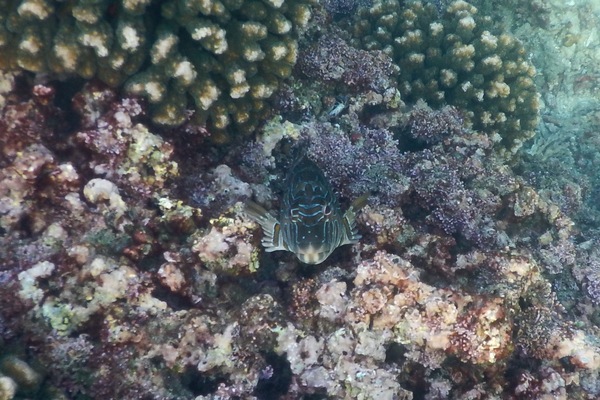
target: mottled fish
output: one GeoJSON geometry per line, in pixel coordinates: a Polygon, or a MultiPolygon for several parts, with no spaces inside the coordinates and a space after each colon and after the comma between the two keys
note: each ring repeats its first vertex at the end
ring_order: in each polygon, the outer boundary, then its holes
{"type": "Polygon", "coordinates": [[[356,229],[356,212],[365,205],[367,196],[362,196],[353,203],[346,212],[342,214],[340,206],[331,186],[319,167],[305,156],[301,156],[291,167],[285,182],[285,190],[278,220],[261,206],[253,202],[249,202],[246,207],[246,212],[249,217],[261,225],[264,233],[262,243],[267,252],[285,250],[294,253],[301,262],[308,264],[318,264],[324,261],[337,247],[347,244],[354,244],[361,238],[356,229]]]}

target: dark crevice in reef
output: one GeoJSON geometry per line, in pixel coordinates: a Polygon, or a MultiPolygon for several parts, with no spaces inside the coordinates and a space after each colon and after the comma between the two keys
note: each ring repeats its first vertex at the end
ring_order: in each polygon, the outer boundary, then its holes
{"type": "Polygon", "coordinates": [[[259,380],[255,390],[254,395],[260,400],[264,400],[275,399],[287,393],[292,379],[292,372],[289,363],[284,355],[280,356],[274,353],[265,353],[265,359],[268,364],[264,374],[259,380]]]}
{"type": "Polygon", "coordinates": [[[210,373],[204,374],[200,372],[193,366],[189,366],[184,372],[181,379],[184,386],[190,390],[194,396],[206,396],[216,391],[221,383],[227,383],[227,378],[214,373],[210,373]]]}
{"type": "Polygon", "coordinates": [[[160,286],[156,286],[152,293],[152,296],[160,300],[165,302],[171,308],[176,311],[187,310],[194,308],[194,304],[186,297],[173,292],[164,287],[160,286]]]}

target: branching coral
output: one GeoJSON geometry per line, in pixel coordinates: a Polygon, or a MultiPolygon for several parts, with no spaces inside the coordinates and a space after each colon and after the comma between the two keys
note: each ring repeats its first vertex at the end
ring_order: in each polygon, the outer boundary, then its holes
{"type": "Polygon", "coordinates": [[[166,125],[179,125],[186,119],[187,97],[192,97],[196,123],[208,123],[214,130],[223,130],[233,123],[239,130],[249,130],[257,124],[259,116],[264,114],[265,101],[276,89],[280,80],[289,76],[297,56],[296,32],[306,25],[310,17],[309,5],[302,1],[163,1],[148,0],[111,2],[107,0],[96,2],[75,1],[66,3],[37,0],[20,1],[4,0],[0,5],[4,11],[0,19],[0,48],[4,56],[0,62],[0,69],[22,68],[29,71],[59,74],[75,74],[87,79],[95,77],[114,87],[124,83],[128,93],[144,96],[152,105],[152,116],[155,122],[166,125]]]}
{"type": "Polygon", "coordinates": [[[413,0],[402,7],[396,0],[378,0],[369,8],[362,10],[354,21],[351,28],[356,42],[366,49],[379,49],[389,54],[400,67],[399,88],[405,100],[425,99],[429,104],[447,104],[460,107],[472,123],[474,128],[488,133],[503,144],[499,150],[509,158],[525,141],[533,136],[538,119],[539,99],[532,79],[536,68],[527,60],[525,50],[520,42],[509,34],[496,32],[489,17],[479,15],[477,8],[462,0],[453,2],[440,17],[432,4],[413,0]]]}

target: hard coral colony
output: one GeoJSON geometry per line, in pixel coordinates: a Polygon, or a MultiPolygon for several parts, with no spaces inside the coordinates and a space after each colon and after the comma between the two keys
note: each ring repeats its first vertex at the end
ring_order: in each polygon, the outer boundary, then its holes
{"type": "Polygon", "coordinates": [[[597,206],[584,194],[595,193],[592,176],[581,180],[542,172],[518,150],[534,131],[538,107],[532,67],[519,40],[500,29],[476,7],[468,2],[375,0],[371,1],[327,0],[324,4],[294,0],[102,0],[96,1],[0,0],[0,65],[0,287],[0,400],[178,399],[193,400],[251,399],[562,400],[600,398],[600,260],[597,206]],[[352,244],[352,252],[331,253],[344,244],[352,244]],[[252,141],[236,133],[238,129],[254,134],[252,141]],[[338,99],[344,99],[344,106],[328,112],[338,99]],[[265,211],[280,206],[278,218],[265,211]],[[344,214],[341,204],[356,199],[344,214]]]}
{"type": "Polygon", "coordinates": [[[195,107],[194,122],[200,124],[207,124],[216,131],[223,131],[232,125],[239,131],[250,133],[266,113],[266,101],[277,88],[279,82],[290,75],[297,58],[296,34],[306,26],[310,17],[310,6],[302,0],[226,1],[215,0],[199,1],[150,0],[132,1],[125,0],[109,1],[2,0],[0,20],[0,69],[22,69],[38,73],[73,74],[86,79],[97,78],[113,87],[122,86],[130,94],[141,96],[150,103],[151,116],[156,123],[168,126],[178,126],[186,121],[188,107],[195,107]]]}

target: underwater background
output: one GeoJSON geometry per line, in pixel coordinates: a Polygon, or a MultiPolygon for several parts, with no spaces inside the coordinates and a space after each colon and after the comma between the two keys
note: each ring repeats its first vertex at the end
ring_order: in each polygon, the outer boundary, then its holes
{"type": "Polygon", "coordinates": [[[600,4],[599,0],[415,1],[379,0],[0,0],[0,253],[0,400],[21,399],[308,399],[600,399],[600,4]],[[290,251],[266,252],[262,245],[278,235],[248,218],[248,204],[257,204],[276,219],[298,217],[283,200],[300,156],[308,158],[326,176],[317,183],[340,204],[322,211],[346,218],[348,232],[338,248],[317,266],[304,264],[290,251]],[[368,195],[364,208],[353,205],[368,195]]]}

